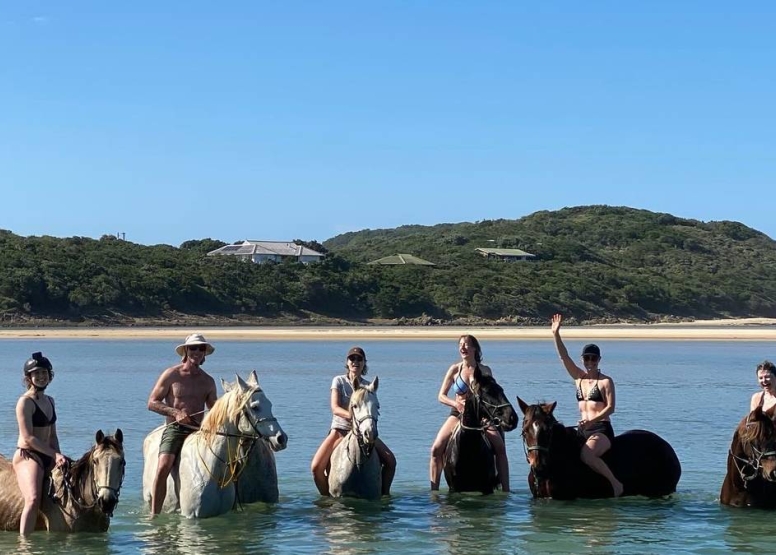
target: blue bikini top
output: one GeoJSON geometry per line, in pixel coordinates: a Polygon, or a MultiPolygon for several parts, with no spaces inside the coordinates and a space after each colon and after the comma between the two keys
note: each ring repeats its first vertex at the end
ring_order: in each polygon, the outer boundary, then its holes
{"type": "Polygon", "coordinates": [[[461,364],[453,384],[454,391],[456,395],[465,396],[469,391],[469,386],[467,382],[462,378],[461,374],[462,368],[462,364],[461,364]]]}

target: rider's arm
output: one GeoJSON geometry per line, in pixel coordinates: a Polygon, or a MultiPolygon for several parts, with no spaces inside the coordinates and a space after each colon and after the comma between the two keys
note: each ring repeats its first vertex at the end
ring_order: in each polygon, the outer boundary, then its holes
{"type": "Polygon", "coordinates": [[[333,415],[338,416],[345,419],[349,421],[350,419],[350,414],[348,410],[340,406],[340,400],[339,389],[334,382],[331,389],[330,404],[333,415]]]}
{"type": "Polygon", "coordinates": [[[453,384],[459,365],[454,363],[448,370],[444,378],[438,393],[438,398],[439,402],[452,408],[458,408],[458,406],[454,399],[451,399],[448,394],[453,384]]]}
{"type": "Polygon", "coordinates": [[[763,394],[759,392],[754,394],[753,393],[750,403],[750,412],[754,410],[759,404],[760,396],[763,394]]]}
{"type": "Polygon", "coordinates": [[[169,394],[171,369],[164,371],[157,381],[152,390],[148,400],[148,409],[161,415],[177,420],[185,419],[188,416],[182,411],[166,404],[165,400],[169,394]]]}
{"type": "Polygon", "coordinates": [[[555,346],[558,354],[565,368],[571,377],[576,380],[585,377],[585,371],[578,367],[569,356],[568,351],[563,342],[560,335],[560,328],[562,320],[562,316],[559,314],[555,314],[552,319],[552,330],[555,346]]]}
{"type": "Polygon", "coordinates": [[[217,390],[215,381],[211,376],[210,381],[210,387],[206,396],[205,401],[205,405],[208,409],[212,409],[212,408],[217,400],[217,390]]]}

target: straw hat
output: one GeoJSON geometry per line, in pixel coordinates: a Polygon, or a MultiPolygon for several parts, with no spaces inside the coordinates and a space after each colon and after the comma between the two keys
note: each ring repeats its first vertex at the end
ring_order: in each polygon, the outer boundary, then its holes
{"type": "Polygon", "coordinates": [[[179,356],[184,356],[187,347],[191,346],[202,345],[206,345],[206,356],[212,354],[215,349],[205,338],[202,334],[194,333],[186,337],[183,344],[177,346],[175,350],[179,356]]]}

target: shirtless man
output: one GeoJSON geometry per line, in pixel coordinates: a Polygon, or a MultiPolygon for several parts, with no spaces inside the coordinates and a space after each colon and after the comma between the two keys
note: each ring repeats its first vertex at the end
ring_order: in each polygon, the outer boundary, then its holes
{"type": "Polygon", "coordinates": [[[159,451],[158,464],[151,495],[151,510],[154,515],[160,513],[167,493],[167,479],[174,466],[182,448],[185,438],[200,426],[205,407],[212,408],[217,398],[215,380],[201,368],[206,356],[214,353],[214,347],[200,334],[191,334],[176,349],[176,353],[182,357],[182,362],[165,370],[156,383],[149,397],[148,409],[166,417],[167,424],[162,434],[159,451]]]}

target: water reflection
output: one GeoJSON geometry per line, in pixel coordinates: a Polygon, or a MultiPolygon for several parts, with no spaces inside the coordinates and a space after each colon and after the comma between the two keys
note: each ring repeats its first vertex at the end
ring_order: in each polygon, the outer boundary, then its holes
{"type": "Polygon", "coordinates": [[[445,546],[451,555],[466,555],[470,553],[485,553],[502,551],[511,546],[505,544],[503,515],[508,511],[508,495],[497,493],[493,495],[463,494],[435,495],[430,509],[431,521],[429,525],[438,545],[445,546]]]}
{"type": "Polygon", "coordinates": [[[386,499],[376,502],[346,498],[342,499],[320,498],[314,502],[312,533],[320,537],[322,545],[329,546],[323,553],[335,553],[339,555],[348,555],[379,551],[381,542],[389,539],[384,534],[386,525],[392,521],[391,514],[392,500],[386,499]]]}
{"type": "Polygon", "coordinates": [[[178,515],[161,515],[155,518],[147,517],[141,524],[143,529],[135,534],[136,543],[140,545],[140,552],[147,555],[192,555],[206,553],[228,553],[254,551],[266,553],[272,552],[277,534],[277,523],[273,515],[274,509],[269,505],[258,504],[240,512],[234,512],[214,518],[200,520],[182,518],[178,515]]]}
{"type": "Polygon", "coordinates": [[[770,552],[773,548],[773,528],[774,512],[765,510],[721,507],[720,510],[727,519],[724,535],[724,540],[728,551],[733,552],[751,553],[758,552],[770,552]]]}

